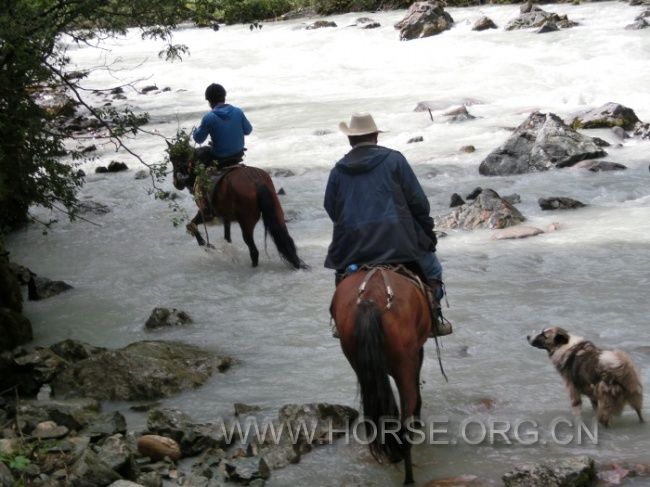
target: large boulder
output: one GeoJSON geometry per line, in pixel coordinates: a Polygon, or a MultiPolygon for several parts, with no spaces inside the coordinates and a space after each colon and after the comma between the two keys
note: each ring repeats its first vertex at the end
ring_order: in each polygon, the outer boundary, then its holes
{"type": "Polygon", "coordinates": [[[505,474],[502,479],[506,487],[586,487],[596,484],[596,470],[594,460],[586,456],[573,457],[537,464],[529,464],[519,465],[513,470],[505,474]]]}
{"type": "Polygon", "coordinates": [[[567,197],[550,197],[546,198],[538,198],[538,204],[542,210],[560,210],[580,208],[585,206],[585,204],[577,200],[567,197]]]}
{"type": "Polygon", "coordinates": [[[155,329],[169,327],[173,327],[185,325],[192,323],[191,317],[184,311],[174,308],[172,309],[157,307],[152,312],[145,324],[146,329],[155,329]]]}
{"type": "Polygon", "coordinates": [[[201,386],[214,372],[227,370],[232,362],[229,357],[220,357],[213,353],[194,346],[178,343],[159,341],[144,341],[134,343],[122,349],[99,352],[86,359],[70,365],[57,375],[52,385],[55,396],[68,396],[79,395],[104,400],[148,400],[171,396],[185,390],[201,386]]]}
{"type": "MultiPolygon", "coordinates": [[[[22,295],[19,282],[10,264],[5,255],[0,255],[0,308],[7,308],[18,313],[22,312],[22,295]]],[[[2,322],[0,320],[0,327],[2,326],[2,322]]],[[[2,247],[0,247],[0,252],[2,252],[2,247]]]]}
{"type": "MultiPolygon", "coordinates": [[[[33,337],[31,322],[20,313],[12,309],[0,307],[0,351],[11,350],[20,345],[31,341],[33,337]]],[[[4,373],[0,370],[0,374],[4,373]]]]}
{"type": "Polygon", "coordinates": [[[486,16],[483,16],[477,20],[473,25],[472,30],[477,31],[483,31],[489,29],[497,29],[497,25],[495,24],[493,20],[486,16]]]}
{"type": "Polygon", "coordinates": [[[28,300],[38,300],[50,298],[73,288],[74,287],[62,281],[53,281],[47,278],[33,275],[28,283],[28,300]]]}
{"type": "Polygon", "coordinates": [[[617,103],[610,102],[600,107],[591,109],[574,116],[570,122],[571,127],[575,129],[584,128],[584,129],[621,127],[626,130],[633,130],[638,122],[640,121],[635,113],[632,109],[617,103]]]}
{"type": "Polygon", "coordinates": [[[480,193],[474,200],[453,209],[451,213],[436,219],[436,227],[440,229],[457,229],[470,230],[482,228],[483,229],[499,229],[504,228],[522,223],[525,219],[521,213],[510,203],[501,197],[494,191],[490,189],[483,189],[480,193]]]}
{"type": "Polygon", "coordinates": [[[570,166],[582,160],[603,157],[606,153],[593,138],[580,134],[567,125],[557,116],[551,113],[547,114],[536,112],[530,115],[525,122],[520,125],[506,142],[498,148],[492,151],[479,166],[479,174],[489,176],[498,176],[520,174],[570,166]]]}
{"type": "Polygon", "coordinates": [[[505,29],[507,31],[532,28],[541,28],[544,24],[551,23],[560,28],[569,28],[578,25],[576,22],[569,20],[567,16],[545,11],[539,7],[528,4],[524,4],[521,8],[520,15],[506,24],[505,29]]]}
{"type": "Polygon", "coordinates": [[[432,36],[440,33],[451,28],[454,22],[450,14],[445,11],[442,4],[435,1],[421,1],[413,4],[409,8],[404,19],[395,24],[395,28],[400,30],[400,40],[409,40],[432,36]]]}

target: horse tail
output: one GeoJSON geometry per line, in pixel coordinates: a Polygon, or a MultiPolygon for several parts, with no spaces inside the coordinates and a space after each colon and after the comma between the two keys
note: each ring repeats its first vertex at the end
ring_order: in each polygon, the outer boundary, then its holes
{"type": "Polygon", "coordinates": [[[370,442],[369,447],[374,458],[381,463],[386,460],[392,463],[397,463],[404,458],[406,447],[405,443],[393,433],[383,434],[386,429],[394,431],[393,427],[400,417],[398,408],[389,378],[385,348],[385,337],[380,310],[373,300],[363,300],[358,304],[355,326],[355,337],[357,346],[356,367],[356,372],[360,388],[366,434],[366,439],[370,442]]]}
{"type": "Polygon", "coordinates": [[[296,247],[292,238],[289,234],[281,212],[279,202],[274,192],[268,186],[262,185],[257,186],[257,198],[259,207],[262,215],[265,231],[270,234],[280,254],[282,260],[296,269],[307,268],[307,265],[298,257],[296,247]]]}

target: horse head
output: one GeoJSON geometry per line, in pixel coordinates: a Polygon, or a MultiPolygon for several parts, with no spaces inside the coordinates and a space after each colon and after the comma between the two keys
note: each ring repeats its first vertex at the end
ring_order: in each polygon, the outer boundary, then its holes
{"type": "Polygon", "coordinates": [[[173,184],[176,189],[181,190],[187,187],[191,190],[193,185],[189,182],[192,180],[192,162],[194,151],[190,146],[184,147],[183,140],[172,143],[166,140],[168,156],[173,168],[173,184]]]}

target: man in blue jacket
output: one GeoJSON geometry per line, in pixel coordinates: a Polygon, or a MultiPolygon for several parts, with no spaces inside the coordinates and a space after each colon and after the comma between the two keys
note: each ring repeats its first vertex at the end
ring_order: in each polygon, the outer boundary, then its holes
{"type": "Polygon", "coordinates": [[[410,165],[400,152],[377,145],[379,131],[371,115],[366,113],[352,115],[349,127],[344,121],[339,126],[342,132],[347,135],[352,149],[331,170],[324,198],[324,206],[334,225],[332,242],[329,247],[324,267],[336,270],[339,275],[352,265],[416,263],[433,291],[431,295],[433,317],[431,334],[436,337],[452,333],[451,324],[443,318],[440,309],[440,299],[443,295],[442,280],[442,268],[435,252],[437,241],[433,228],[429,202],[410,165]]]}
{"type": "Polygon", "coordinates": [[[212,110],[203,117],[199,126],[193,132],[193,139],[199,144],[204,142],[209,135],[211,139],[211,146],[199,148],[197,155],[198,160],[208,166],[214,161],[219,168],[239,163],[243,160],[245,135],[249,135],[252,131],[252,126],[240,108],[225,103],[226,91],[220,84],[213,83],[206,88],[205,97],[209,103],[212,110]]]}

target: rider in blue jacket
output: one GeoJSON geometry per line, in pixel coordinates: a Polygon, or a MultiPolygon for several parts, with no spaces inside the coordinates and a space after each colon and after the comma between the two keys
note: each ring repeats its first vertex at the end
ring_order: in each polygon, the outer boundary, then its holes
{"type": "Polygon", "coordinates": [[[220,84],[213,83],[206,88],[205,97],[209,103],[212,110],[203,117],[199,126],[193,132],[193,139],[199,144],[204,142],[209,135],[211,139],[211,146],[199,148],[197,156],[199,160],[208,166],[213,160],[217,162],[218,167],[224,167],[242,162],[245,150],[244,145],[245,135],[249,135],[252,131],[252,126],[240,108],[225,103],[226,91],[220,84]]]}
{"type": "Polygon", "coordinates": [[[332,241],[328,250],[325,266],[335,270],[340,275],[351,266],[381,264],[416,263],[432,289],[431,298],[434,317],[431,336],[445,335],[452,332],[450,323],[442,318],[440,311],[440,299],[442,295],[442,267],[435,253],[437,241],[433,228],[429,202],[410,165],[400,152],[377,145],[379,131],[370,114],[354,114],[348,127],[343,121],[340,125],[341,131],[347,135],[352,149],[331,170],[324,198],[324,207],[334,224],[332,241]]]}

